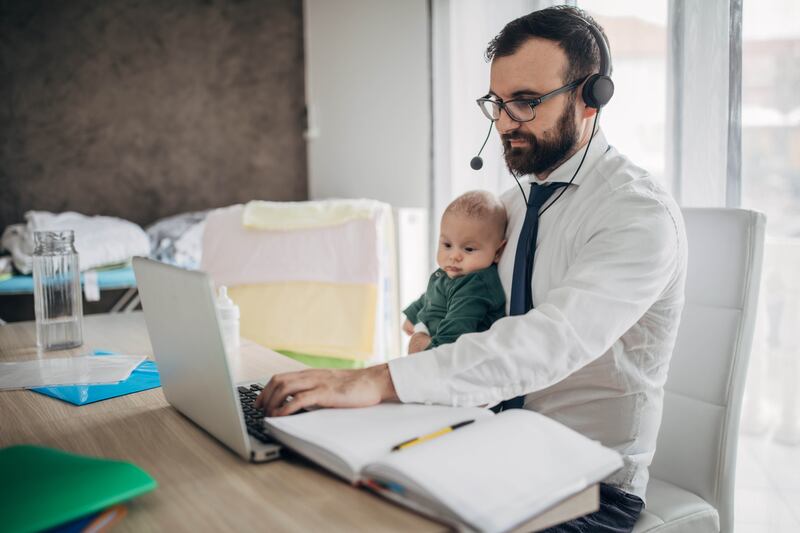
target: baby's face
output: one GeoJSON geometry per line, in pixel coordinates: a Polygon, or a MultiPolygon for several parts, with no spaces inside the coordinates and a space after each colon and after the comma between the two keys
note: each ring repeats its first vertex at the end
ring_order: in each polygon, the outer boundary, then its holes
{"type": "Polygon", "coordinates": [[[488,267],[498,261],[503,243],[502,229],[496,228],[489,222],[455,213],[444,214],[441,224],[437,258],[437,263],[447,274],[451,278],[459,277],[488,267]]]}

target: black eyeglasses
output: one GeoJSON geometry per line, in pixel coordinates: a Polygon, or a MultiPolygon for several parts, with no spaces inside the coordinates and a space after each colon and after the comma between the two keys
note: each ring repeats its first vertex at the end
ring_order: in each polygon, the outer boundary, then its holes
{"type": "Polygon", "coordinates": [[[502,109],[504,109],[510,118],[516,122],[528,122],[534,120],[536,113],[536,107],[551,98],[560,94],[573,90],[579,86],[587,78],[581,78],[536,98],[517,98],[506,101],[491,98],[489,94],[476,100],[483,113],[489,120],[494,121],[498,120],[502,109]]]}

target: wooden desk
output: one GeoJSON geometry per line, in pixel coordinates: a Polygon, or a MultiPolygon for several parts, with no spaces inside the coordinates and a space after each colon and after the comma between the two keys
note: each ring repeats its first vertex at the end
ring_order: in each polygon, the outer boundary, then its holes
{"type": "MultiPolygon", "coordinates": [[[[78,453],[131,461],[149,472],[159,482],[159,488],[128,503],[128,515],[117,527],[118,531],[183,530],[241,531],[249,527],[272,531],[443,531],[447,528],[345,483],[309,463],[294,459],[255,465],[245,462],[167,404],[160,388],[78,407],[29,391],[0,391],[0,448],[16,444],[39,444],[78,453]]],[[[153,354],[141,312],[119,315],[92,315],[84,318],[84,345],[76,350],[44,353],[43,358],[90,353],[97,348],[125,354],[153,354]]],[[[244,340],[237,381],[260,380],[276,372],[297,369],[304,365],[244,340]]],[[[0,362],[37,358],[33,322],[0,325],[0,362]]],[[[595,485],[525,525],[527,532],[554,524],[597,509],[597,489],[595,485]]]]}

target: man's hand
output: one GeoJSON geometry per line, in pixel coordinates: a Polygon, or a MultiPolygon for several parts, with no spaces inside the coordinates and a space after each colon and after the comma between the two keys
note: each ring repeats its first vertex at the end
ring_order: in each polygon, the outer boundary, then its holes
{"type": "Polygon", "coordinates": [[[405,333],[410,336],[414,334],[414,325],[407,319],[403,322],[402,328],[405,333]]]}
{"type": "Polygon", "coordinates": [[[414,334],[411,338],[409,342],[408,352],[410,354],[425,350],[429,345],[431,341],[431,336],[423,332],[419,332],[414,334]]]}
{"type": "Polygon", "coordinates": [[[275,375],[256,399],[254,406],[264,410],[268,416],[280,416],[292,414],[301,409],[314,406],[321,407],[365,407],[388,401],[399,401],[393,385],[387,363],[360,370],[306,370],[275,375]]]}

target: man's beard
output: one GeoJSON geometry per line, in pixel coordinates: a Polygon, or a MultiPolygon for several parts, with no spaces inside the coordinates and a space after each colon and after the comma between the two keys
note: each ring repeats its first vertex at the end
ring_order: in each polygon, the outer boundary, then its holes
{"type": "Polygon", "coordinates": [[[502,136],[505,161],[510,172],[517,177],[532,174],[538,175],[552,171],[571,156],[573,149],[578,142],[577,129],[574,118],[575,100],[566,106],[554,129],[556,138],[547,138],[539,139],[532,134],[516,131],[502,136]],[[525,139],[529,145],[525,147],[512,147],[509,141],[513,139],[525,139]]]}

